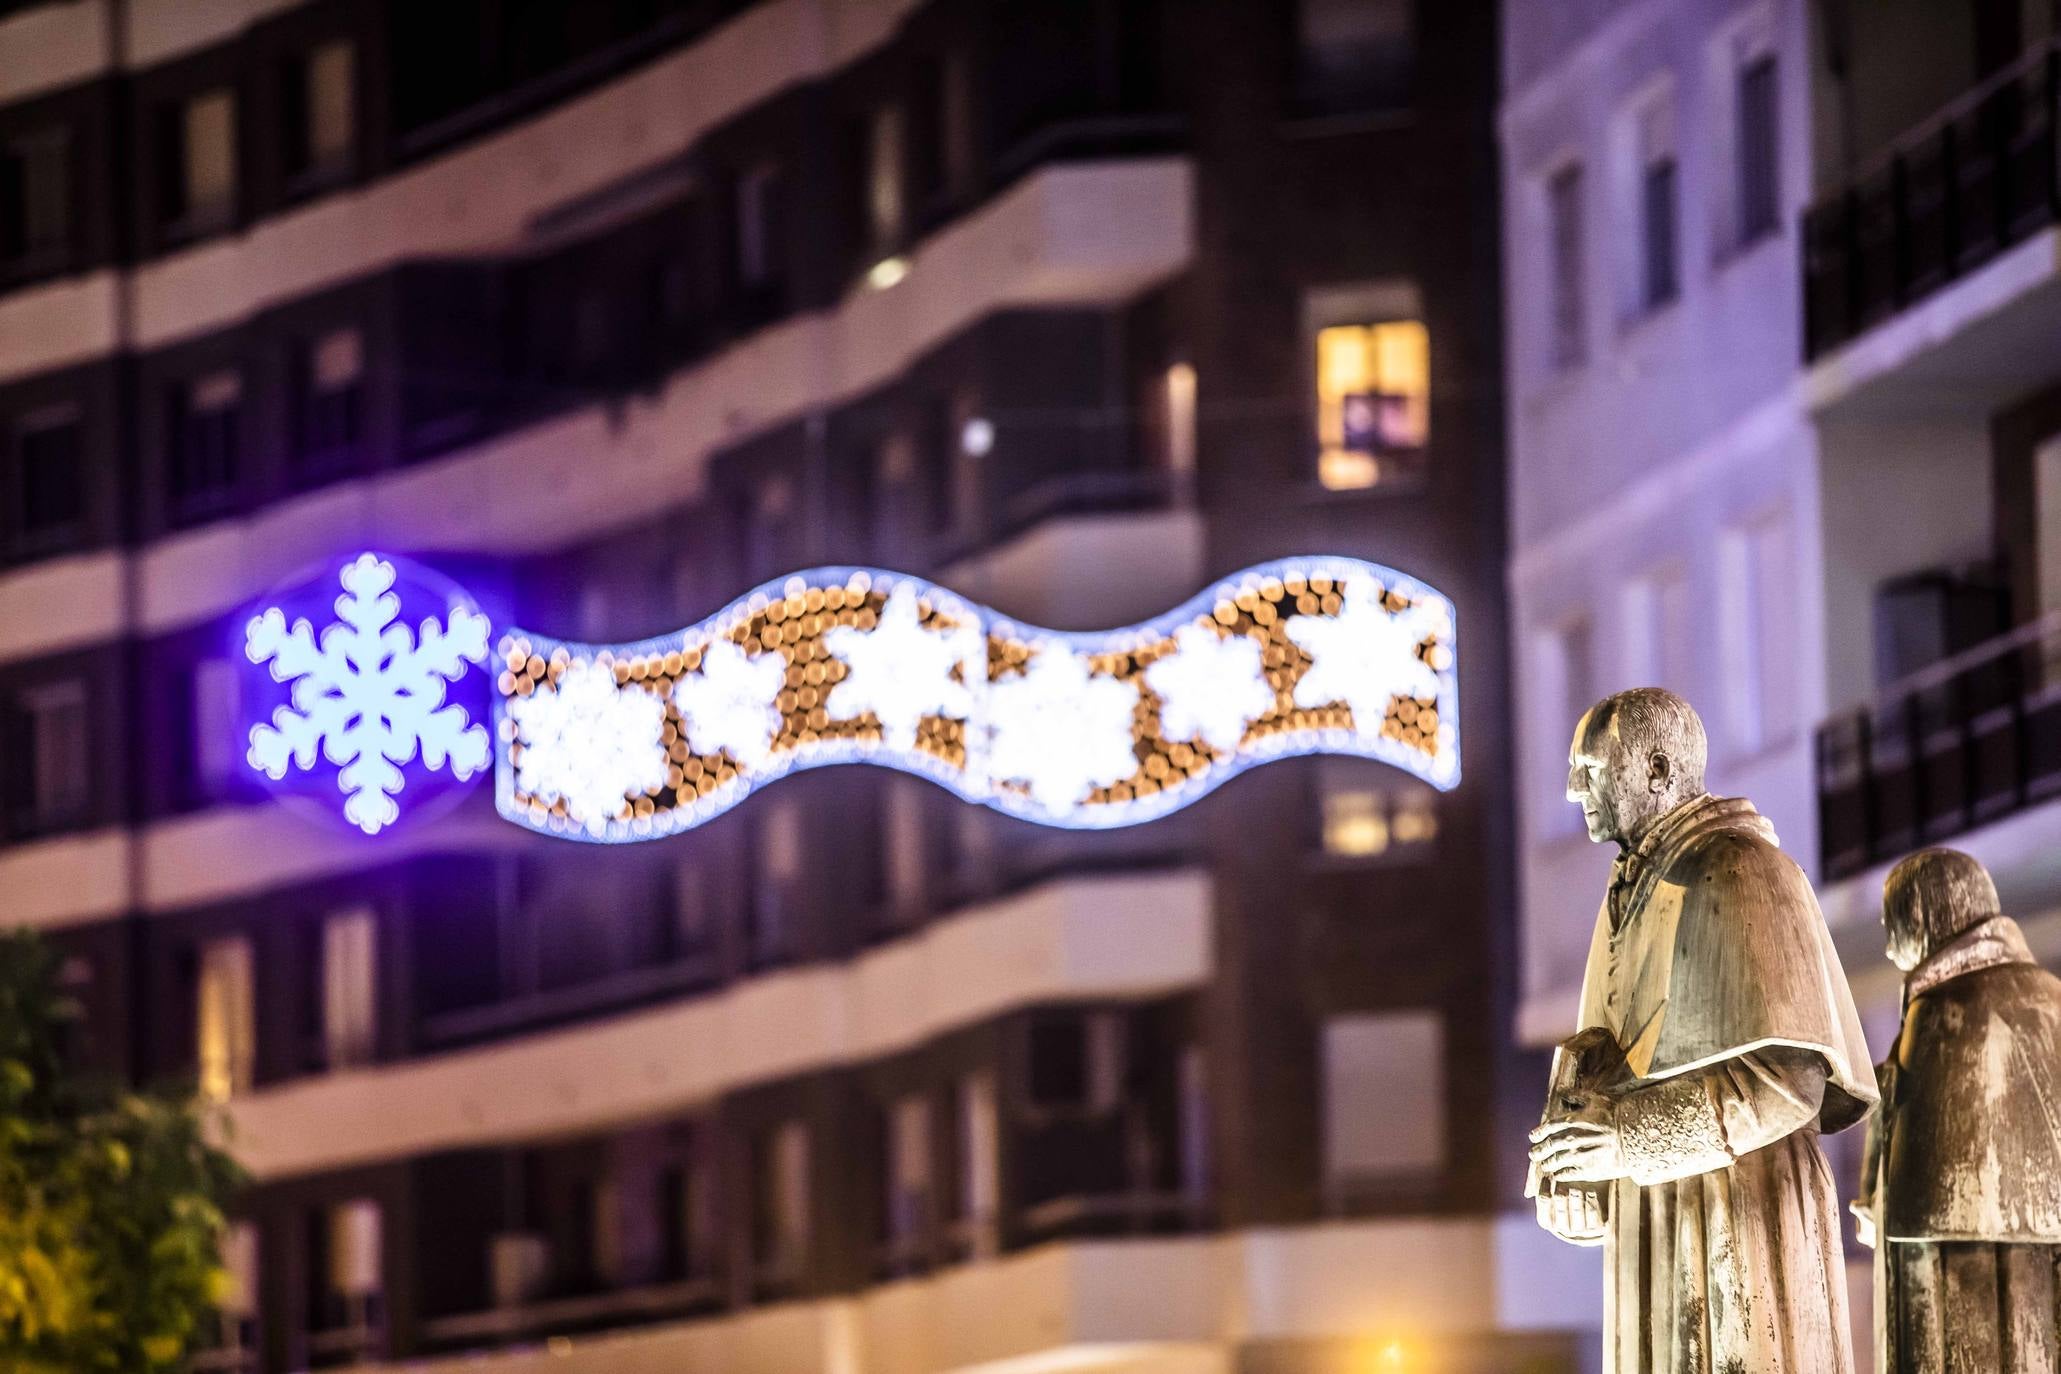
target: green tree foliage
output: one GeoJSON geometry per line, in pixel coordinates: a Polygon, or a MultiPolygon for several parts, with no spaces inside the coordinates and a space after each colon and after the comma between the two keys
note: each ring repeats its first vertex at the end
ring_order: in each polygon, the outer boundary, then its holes
{"type": "Polygon", "coordinates": [[[0,1374],[72,1374],[91,1370],[154,1371],[180,1367],[228,1282],[219,1259],[224,1200],[242,1180],[234,1161],[210,1143],[201,1113],[190,1097],[130,1092],[68,1071],[63,1040],[79,1012],[58,987],[55,955],[31,934],[0,934],[0,1374]]]}

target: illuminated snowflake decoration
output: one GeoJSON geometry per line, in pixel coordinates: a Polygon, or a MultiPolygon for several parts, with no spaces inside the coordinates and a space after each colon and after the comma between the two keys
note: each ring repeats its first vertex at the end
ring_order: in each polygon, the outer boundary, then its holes
{"type": "Polygon", "coordinates": [[[292,684],[291,705],[275,709],[270,723],[251,728],[247,762],[277,781],[291,767],[312,770],[318,752],[337,767],[346,818],[369,836],[398,820],[405,766],[419,755],[426,769],[447,769],[460,781],[487,767],[491,756],[489,734],[459,706],[446,703],[446,686],[487,656],[488,620],[463,606],[452,606],[446,624],[427,618],[415,632],[399,622],[400,600],[392,591],[397,575],[391,563],[366,553],[343,568],[338,578],[344,590],[335,602],[336,620],[317,637],[307,618],[288,624],[281,608],[269,608],[246,625],[245,651],[252,664],[268,664],[274,680],[292,684]]]}
{"type": "Polygon", "coordinates": [[[931,714],[964,721],[974,710],[970,684],[984,671],[985,647],[983,636],[969,627],[942,632],[925,629],[920,622],[917,592],[905,583],[889,596],[872,630],[840,625],[823,635],[826,650],[847,665],[847,677],[833,688],[826,706],[832,719],[849,721],[870,713],[879,720],[885,742],[896,749],[914,749],[921,720],[931,714]]]}
{"type": "Polygon", "coordinates": [[[668,763],[663,741],[665,706],[661,699],[637,685],[618,685],[611,664],[581,660],[567,667],[552,690],[542,688],[510,702],[506,709],[522,749],[516,777],[526,792],[547,803],[563,798],[570,818],[596,836],[623,813],[627,799],[659,789],[668,779],[668,763]]]}
{"type": "Polygon", "coordinates": [[[672,695],[687,727],[689,745],[697,754],[710,755],[727,752],[740,763],[754,767],[764,762],[783,725],[776,701],[786,682],[787,662],[779,652],[751,657],[734,641],[717,638],[704,650],[700,675],[681,678],[672,695]]]}
{"type": "Polygon", "coordinates": [[[991,729],[988,768],[994,779],[1027,782],[1032,799],[1050,812],[1063,812],[1083,800],[1094,788],[1112,785],[1133,775],[1139,767],[1134,745],[1134,718],[1139,695],[1136,685],[1109,676],[1091,676],[1087,661],[1058,643],[1046,643],[1035,654],[1023,675],[994,683],[987,694],[991,729]]]}
{"type": "Polygon", "coordinates": [[[1161,698],[1161,731],[1169,740],[1202,741],[1221,754],[1236,750],[1250,723],[1275,706],[1275,693],[1264,676],[1261,645],[1247,635],[1224,636],[1201,624],[1189,624],[1175,633],[1176,651],[1153,662],[1144,672],[1145,684],[1161,698]]]}
{"type": "Polygon", "coordinates": [[[1438,674],[1416,652],[1427,637],[1447,633],[1451,627],[1442,609],[1421,600],[1394,614],[1384,608],[1373,580],[1357,577],[1346,583],[1340,613],[1330,617],[1297,615],[1288,620],[1284,628],[1289,639],[1311,656],[1313,662],[1297,684],[1293,699],[1297,706],[1311,709],[1342,701],[1351,709],[1356,730],[1367,735],[1378,731],[1393,698],[1437,698],[1440,686],[1438,674]]]}

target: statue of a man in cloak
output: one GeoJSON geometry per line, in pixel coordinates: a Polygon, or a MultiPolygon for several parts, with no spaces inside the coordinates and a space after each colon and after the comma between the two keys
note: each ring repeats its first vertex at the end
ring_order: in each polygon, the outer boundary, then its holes
{"type": "Polygon", "coordinates": [[[1934,848],[1904,859],[1886,878],[1883,913],[1889,958],[1905,975],[1902,1024],[1887,1060],[1878,1067],[1883,1109],[1870,1130],[1857,1213],[1862,1238],[1876,1247],[1876,1336],[1882,1374],[1948,1370],[2053,1371],[2061,1360],[2057,1323],[2056,1261],[2061,1261],[2061,981],[2036,964],[2015,921],[2002,913],[1993,881],[1976,859],[1952,850],[1934,848]]]}
{"type": "Polygon", "coordinates": [[[1541,1223],[1566,1240],[1603,1247],[1607,1374],[1851,1374],[1852,1364],[1841,1231],[1834,1182],[1817,1138],[1862,1120],[1877,1095],[1852,997],[1809,882],[1749,801],[1711,796],[1705,789],[1706,732],[1686,700],[1657,688],[1612,695],[1582,717],[1571,748],[1567,796],[1582,807],[1591,839],[1620,848],[1585,967],[1578,1034],[1557,1053],[1549,1100],[1531,1152],[1541,1223]]]}

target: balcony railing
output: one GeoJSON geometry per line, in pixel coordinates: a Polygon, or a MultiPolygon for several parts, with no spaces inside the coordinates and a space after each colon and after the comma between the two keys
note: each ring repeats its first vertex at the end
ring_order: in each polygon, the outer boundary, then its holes
{"type": "Polygon", "coordinates": [[[1816,754],[1822,861],[1827,878],[1837,879],[1977,827],[2061,793],[2061,612],[1906,677],[1873,705],[1828,720],[1818,731],[1816,754]]]}
{"type": "Polygon", "coordinates": [[[1034,1244],[1057,1239],[1183,1234],[1206,1229],[1210,1214],[1207,1198],[1186,1192],[1144,1189],[1112,1194],[1059,1197],[1024,1209],[1019,1220],[1026,1243],[1034,1244]]]}
{"type": "Polygon", "coordinates": [[[2057,219],[2056,115],[2061,86],[2061,46],[2049,46],[1994,74],[1903,137],[1858,172],[1843,188],[1808,208],[1803,225],[1806,358],[1815,360],[2057,219]]]}
{"type": "Polygon", "coordinates": [[[660,964],[626,970],[570,986],[501,998],[483,1005],[442,1012],[422,1018],[419,1037],[420,1048],[430,1051],[450,1049],[515,1033],[544,1029],[709,989],[722,980],[716,958],[708,953],[696,953],[660,964]]]}
{"type": "Polygon", "coordinates": [[[553,1336],[576,1334],[711,1313],[724,1308],[727,1294],[720,1283],[711,1279],[697,1279],[641,1286],[594,1294],[537,1301],[430,1319],[424,1323],[424,1347],[431,1349],[475,1349],[531,1342],[553,1336]]]}
{"type": "Polygon", "coordinates": [[[977,557],[1027,533],[1046,521],[1079,516],[1125,514],[1174,510],[1193,504],[1193,486],[1190,474],[1140,462],[1132,466],[1082,469],[1041,478],[993,505],[976,532],[944,545],[932,557],[939,568],[977,557]]]}

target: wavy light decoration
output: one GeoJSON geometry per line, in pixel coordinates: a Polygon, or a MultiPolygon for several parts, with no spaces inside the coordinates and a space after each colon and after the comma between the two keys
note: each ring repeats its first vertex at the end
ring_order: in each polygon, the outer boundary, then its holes
{"type": "Polygon", "coordinates": [[[1455,622],[1451,601],[1422,582],[1376,564],[1339,557],[1301,557],[1237,572],[1154,621],[1098,633],[1064,633],[1020,624],[923,580],[874,568],[819,568],[764,585],[695,627],[633,644],[580,644],[511,629],[496,644],[496,795],[503,816],[541,831],[606,843],[651,840],[705,823],[790,771],[852,762],[887,766],[928,778],[972,802],[1055,827],[1102,828],[1142,823],[1190,804],[1252,765],[1311,752],[1378,758],[1445,790],[1460,779],[1455,622]]]}

